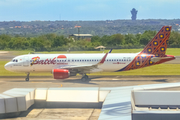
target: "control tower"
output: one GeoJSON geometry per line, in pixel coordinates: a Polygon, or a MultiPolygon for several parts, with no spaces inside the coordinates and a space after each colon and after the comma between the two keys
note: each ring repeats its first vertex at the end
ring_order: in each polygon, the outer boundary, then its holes
{"type": "Polygon", "coordinates": [[[138,12],[134,7],[131,11],[132,17],[131,16],[132,20],[136,20],[137,16],[137,12],[138,12]]]}

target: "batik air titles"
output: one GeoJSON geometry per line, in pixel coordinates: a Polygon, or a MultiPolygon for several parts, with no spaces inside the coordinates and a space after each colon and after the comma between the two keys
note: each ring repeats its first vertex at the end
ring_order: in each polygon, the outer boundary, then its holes
{"type": "Polygon", "coordinates": [[[22,72],[27,73],[26,81],[29,81],[29,74],[33,72],[52,72],[54,79],[65,79],[71,76],[75,76],[78,73],[82,75],[82,79],[83,81],[88,80],[88,75],[87,77],[86,73],[99,72],[114,72],[130,70],[141,68],[149,66],[158,64],[175,59],[175,57],[171,55],[167,55],[165,54],[169,40],[170,32],[172,28],[170,27],[172,26],[163,26],[162,28],[156,35],[147,45],[141,52],[137,53],[111,53],[111,51],[105,54],[104,53],[100,54],[33,54],[23,55],[15,57],[12,61],[7,63],[5,66],[6,69],[10,71],[17,72],[22,72]]]}

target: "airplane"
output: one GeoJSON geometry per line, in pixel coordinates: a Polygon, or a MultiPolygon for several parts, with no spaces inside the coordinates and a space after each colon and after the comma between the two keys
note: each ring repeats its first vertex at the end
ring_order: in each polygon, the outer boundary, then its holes
{"type": "Polygon", "coordinates": [[[174,59],[176,58],[172,55],[166,55],[167,44],[168,44],[171,31],[172,27],[170,26],[163,26],[161,29],[155,36],[146,46],[141,52],[137,53],[111,53],[112,49],[108,53],[92,54],[33,54],[21,55],[14,58],[4,66],[6,70],[12,71],[15,72],[22,72],[27,74],[26,81],[29,81],[29,74],[33,72],[52,72],[54,79],[65,79],[70,77],[71,76],[76,76],[78,73],[82,75],[81,81],[87,81],[88,79],[87,73],[100,72],[117,72],[137,69],[163,63],[174,59]]]}

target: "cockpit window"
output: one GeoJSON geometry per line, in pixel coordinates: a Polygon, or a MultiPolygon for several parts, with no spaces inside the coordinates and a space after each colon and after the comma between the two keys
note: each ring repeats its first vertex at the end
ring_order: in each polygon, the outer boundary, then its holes
{"type": "Polygon", "coordinates": [[[18,60],[17,59],[13,59],[12,62],[18,62],[18,60]]]}

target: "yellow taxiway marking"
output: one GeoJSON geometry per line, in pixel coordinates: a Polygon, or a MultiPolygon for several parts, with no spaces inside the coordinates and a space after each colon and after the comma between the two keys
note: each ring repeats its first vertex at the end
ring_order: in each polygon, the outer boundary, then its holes
{"type": "Polygon", "coordinates": [[[62,83],[60,87],[63,87],[62,83]]]}

